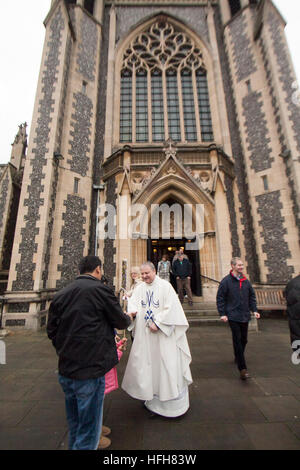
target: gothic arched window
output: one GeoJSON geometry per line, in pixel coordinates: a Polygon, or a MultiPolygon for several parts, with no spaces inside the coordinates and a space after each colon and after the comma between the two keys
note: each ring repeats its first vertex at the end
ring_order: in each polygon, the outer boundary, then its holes
{"type": "Polygon", "coordinates": [[[213,141],[213,133],[206,71],[201,52],[193,40],[165,20],[160,20],[150,26],[148,30],[135,37],[127,48],[123,56],[121,72],[120,123],[120,142],[163,142],[169,137],[178,142],[213,141]]]}

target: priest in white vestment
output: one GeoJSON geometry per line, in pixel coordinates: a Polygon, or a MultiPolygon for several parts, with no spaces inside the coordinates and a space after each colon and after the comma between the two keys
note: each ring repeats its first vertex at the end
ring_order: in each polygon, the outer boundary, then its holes
{"type": "Polygon", "coordinates": [[[192,379],[190,370],[191,356],[186,336],[186,332],[189,326],[181,304],[175,291],[170,283],[156,276],[155,266],[148,262],[141,266],[141,274],[143,282],[135,289],[128,303],[128,313],[136,314],[132,324],[128,329],[132,331],[134,339],[131,349],[122,384],[122,388],[132,397],[144,401],[147,408],[154,413],[167,417],[175,417],[183,415],[189,409],[189,399],[188,386],[192,383],[192,379]]]}

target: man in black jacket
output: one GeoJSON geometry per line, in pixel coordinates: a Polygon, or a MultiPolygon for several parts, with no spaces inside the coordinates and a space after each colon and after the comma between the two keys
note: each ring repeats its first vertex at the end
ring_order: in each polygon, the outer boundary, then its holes
{"type": "Polygon", "coordinates": [[[192,293],[191,288],[191,280],[192,268],[191,264],[187,258],[188,257],[184,258],[184,254],[180,253],[178,259],[175,260],[172,266],[173,273],[176,278],[177,285],[177,289],[180,300],[182,304],[184,300],[184,288],[188,297],[188,301],[189,305],[193,305],[192,293]]]}
{"type": "Polygon", "coordinates": [[[287,314],[289,323],[290,333],[292,348],[296,350],[295,357],[299,354],[297,360],[300,359],[300,274],[288,282],[285,291],[285,295],[287,303],[287,314]]]}
{"type": "Polygon", "coordinates": [[[255,292],[249,280],[243,274],[244,265],[240,258],[234,257],[231,262],[232,271],[221,282],[217,294],[217,307],[222,321],[228,322],[231,328],[235,358],[240,374],[241,379],[245,380],[250,377],[247,368],[245,360],[244,353],[247,342],[248,328],[248,324],[251,318],[251,310],[257,319],[261,317],[257,310],[255,292]]]}
{"type": "Polygon", "coordinates": [[[79,264],[80,275],[70,284],[55,295],[50,306],[47,327],[47,333],[53,344],[59,357],[59,381],[65,393],[66,411],[69,428],[69,450],[93,450],[97,448],[101,433],[105,382],[105,374],[118,363],[114,328],[123,329],[127,328],[131,321],[129,315],[123,313],[119,303],[112,290],[101,282],[101,260],[95,256],[86,256],[79,264]]]}

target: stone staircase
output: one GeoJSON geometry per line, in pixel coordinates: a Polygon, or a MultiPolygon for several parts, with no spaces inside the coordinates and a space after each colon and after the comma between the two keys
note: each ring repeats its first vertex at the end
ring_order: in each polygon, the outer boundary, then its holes
{"type": "Polygon", "coordinates": [[[221,321],[220,322],[220,317],[217,310],[215,302],[204,302],[201,297],[193,297],[193,306],[188,305],[187,299],[186,297],[183,304],[183,308],[190,326],[195,326],[201,324],[213,324],[221,326],[225,324],[221,321]]]}
{"type": "MultiPolygon", "coordinates": [[[[220,317],[216,307],[216,302],[204,302],[201,297],[193,297],[193,305],[189,307],[188,303],[187,298],[184,299],[183,308],[190,326],[208,325],[221,326],[228,326],[228,324],[220,320],[220,317]]],[[[249,323],[249,330],[258,331],[258,324],[256,319],[252,316],[251,320],[249,323]]]]}

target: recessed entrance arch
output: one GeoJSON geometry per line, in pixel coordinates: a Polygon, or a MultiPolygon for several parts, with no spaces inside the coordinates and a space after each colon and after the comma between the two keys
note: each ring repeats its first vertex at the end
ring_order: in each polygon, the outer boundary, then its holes
{"type": "MultiPolygon", "coordinates": [[[[162,236],[157,238],[151,238],[151,231],[149,231],[150,235],[147,244],[147,259],[153,262],[156,268],[163,255],[167,256],[167,259],[172,263],[174,257],[176,253],[180,248],[187,255],[192,267],[191,288],[194,296],[202,296],[200,260],[199,249],[190,249],[196,238],[191,239],[185,238],[183,228],[184,222],[183,218],[184,212],[181,204],[173,198],[169,198],[159,205],[163,208],[164,204],[170,208],[170,212],[168,212],[170,225],[170,238],[165,238],[162,227],[163,223],[163,214],[161,213],[159,232],[162,236]],[[182,217],[180,221],[182,238],[178,238],[178,234],[175,233],[176,229],[172,209],[180,207],[182,217]]],[[[175,276],[171,272],[171,283],[176,290],[176,281],[175,276]]]]}
{"type": "MultiPolygon", "coordinates": [[[[159,240],[150,239],[149,237],[147,247],[147,258],[154,263],[154,264],[157,269],[158,262],[165,253],[171,263],[176,252],[181,248],[185,248],[188,239],[184,239],[180,240],[172,238],[168,240],[158,239],[159,240]]],[[[201,275],[199,250],[184,250],[184,253],[187,255],[192,266],[192,272],[191,287],[193,295],[198,296],[202,296],[202,290],[201,275]]],[[[172,274],[171,276],[171,282],[176,291],[176,280],[172,274]]]]}
{"type": "Polygon", "coordinates": [[[218,279],[218,249],[216,235],[216,223],[215,202],[213,198],[191,175],[173,153],[168,153],[166,158],[137,195],[130,201],[134,206],[143,208],[143,219],[140,224],[135,226],[135,239],[131,239],[130,254],[131,264],[139,266],[146,258],[152,260],[156,266],[163,253],[168,254],[171,261],[177,248],[183,247],[191,262],[193,269],[192,288],[194,295],[207,299],[212,287],[208,283],[209,278],[218,279]],[[158,212],[163,212],[170,227],[169,233],[165,233],[163,229],[162,216],[154,216],[158,207],[158,212]],[[166,212],[161,207],[167,206],[166,212]],[[198,240],[197,245],[193,239],[198,240]],[[153,219],[155,222],[153,231],[153,219]],[[186,246],[190,242],[192,246],[186,246]],[[187,227],[185,223],[188,219],[187,227]]]}

